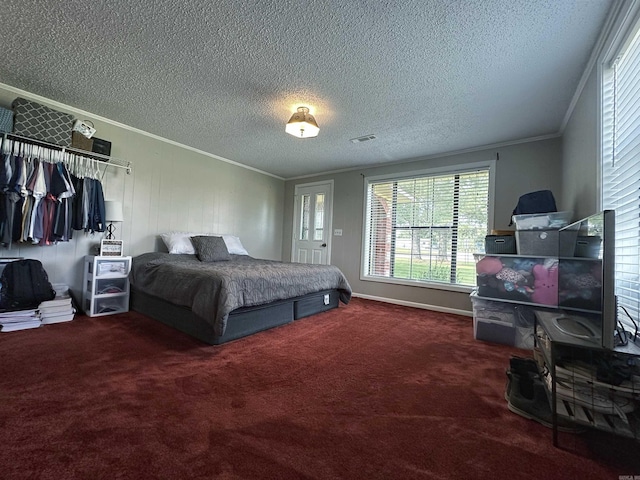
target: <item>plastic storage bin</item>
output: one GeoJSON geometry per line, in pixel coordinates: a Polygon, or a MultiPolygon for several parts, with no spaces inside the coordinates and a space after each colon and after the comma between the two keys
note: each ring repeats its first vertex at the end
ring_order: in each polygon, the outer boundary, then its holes
{"type": "Polygon", "coordinates": [[[553,306],[558,306],[558,257],[552,257],[479,254],[475,254],[478,293],[480,297],[516,302],[553,306]]]}
{"type": "Polygon", "coordinates": [[[602,242],[601,236],[577,236],[574,257],[593,258],[599,258],[602,242]]]}
{"type": "MultiPolygon", "coordinates": [[[[95,315],[101,315],[113,313],[119,313],[128,311],[128,304],[129,300],[128,296],[114,296],[107,298],[99,298],[95,300],[92,313],[95,315]]],[[[91,311],[90,300],[85,303],[85,311],[91,311]]]]}
{"type": "Polygon", "coordinates": [[[554,229],[562,228],[570,223],[572,216],[572,211],[564,211],[560,212],[554,212],[534,214],[513,215],[513,220],[516,226],[516,230],[554,229]]]}
{"type": "Polygon", "coordinates": [[[535,314],[533,308],[522,305],[516,305],[515,308],[516,315],[515,320],[515,327],[516,331],[515,340],[515,346],[519,348],[528,349],[533,349],[535,345],[535,334],[534,330],[535,318],[535,314]]]}
{"type": "Polygon", "coordinates": [[[475,292],[470,295],[473,307],[474,338],[478,340],[507,345],[525,349],[533,349],[533,311],[525,306],[502,302],[493,301],[481,298],[475,292]]]}
{"type": "Polygon", "coordinates": [[[96,272],[92,272],[98,277],[100,276],[127,275],[129,271],[129,264],[127,259],[119,260],[112,260],[102,260],[96,263],[96,272]]]}
{"type": "Polygon", "coordinates": [[[487,235],[485,238],[485,252],[491,254],[513,254],[517,253],[515,235],[487,235]]]}
{"type": "Polygon", "coordinates": [[[560,242],[560,237],[559,230],[543,229],[545,230],[516,230],[516,247],[518,255],[526,255],[556,257],[574,257],[575,241],[568,236],[577,237],[577,231],[566,231],[563,233],[562,242],[560,242]]]}
{"type": "Polygon", "coordinates": [[[515,343],[516,332],[514,322],[514,305],[505,303],[492,302],[471,296],[473,307],[474,338],[477,340],[485,341],[513,346],[515,343]]]}

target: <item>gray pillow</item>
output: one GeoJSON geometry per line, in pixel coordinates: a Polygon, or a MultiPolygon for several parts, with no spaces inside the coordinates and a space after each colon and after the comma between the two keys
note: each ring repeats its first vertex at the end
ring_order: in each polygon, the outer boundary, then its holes
{"type": "Polygon", "coordinates": [[[226,245],[223,238],[219,236],[195,236],[190,237],[196,254],[199,260],[203,262],[227,261],[231,259],[226,245]]]}

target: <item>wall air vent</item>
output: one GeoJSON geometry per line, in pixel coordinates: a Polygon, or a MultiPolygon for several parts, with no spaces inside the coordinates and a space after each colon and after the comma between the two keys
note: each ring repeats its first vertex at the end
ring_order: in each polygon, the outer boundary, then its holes
{"type": "Polygon", "coordinates": [[[367,135],[351,139],[350,138],[350,142],[355,143],[360,143],[376,139],[376,136],[372,134],[371,135],[367,135]]]}

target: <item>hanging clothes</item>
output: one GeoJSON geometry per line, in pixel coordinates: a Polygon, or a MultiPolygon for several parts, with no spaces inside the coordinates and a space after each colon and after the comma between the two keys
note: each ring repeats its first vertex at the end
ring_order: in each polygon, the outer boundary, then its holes
{"type": "Polygon", "coordinates": [[[96,179],[91,179],[92,184],[90,189],[91,191],[88,214],[88,223],[85,231],[96,232],[105,232],[105,208],[103,192],[101,183],[96,179]]]}
{"type": "Polygon", "coordinates": [[[11,140],[5,137],[0,152],[0,245],[10,248],[15,242],[43,245],[51,245],[63,241],[69,241],[73,235],[73,230],[83,230],[89,233],[105,231],[105,218],[104,196],[96,160],[11,140]]]}
{"type": "Polygon", "coordinates": [[[72,199],[72,217],[71,226],[72,230],[84,230],[86,223],[84,220],[84,199],[85,195],[84,186],[84,179],[83,179],[71,174],[71,180],[75,191],[75,195],[72,199]]]}
{"type": "Polygon", "coordinates": [[[71,227],[72,221],[72,200],[76,193],[68,171],[63,163],[56,164],[57,170],[57,174],[60,179],[60,184],[58,198],[59,202],[57,205],[54,226],[54,241],[69,241],[72,237],[72,231],[71,227]]]}
{"type": "Polygon", "coordinates": [[[11,247],[14,236],[14,225],[16,218],[16,212],[17,208],[21,208],[21,196],[19,192],[18,182],[21,172],[22,158],[12,153],[9,157],[8,168],[6,174],[8,181],[3,190],[4,197],[5,195],[3,212],[7,216],[4,218],[2,235],[0,241],[5,247],[11,247]]]}

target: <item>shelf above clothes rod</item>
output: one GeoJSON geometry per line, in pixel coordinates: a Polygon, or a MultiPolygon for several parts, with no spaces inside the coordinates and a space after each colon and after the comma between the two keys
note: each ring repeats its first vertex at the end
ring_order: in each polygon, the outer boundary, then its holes
{"type": "Polygon", "coordinates": [[[109,156],[72,147],[67,147],[50,143],[45,141],[11,133],[3,133],[3,144],[7,139],[21,141],[26,143],[59,150],[63,152],[68,152],[100,161],[105,167],[105,172],[107,167],[111,166],[126,169],[127,174],[131,173],[133,166],[131,162],[114,157],[109,156]]]}

